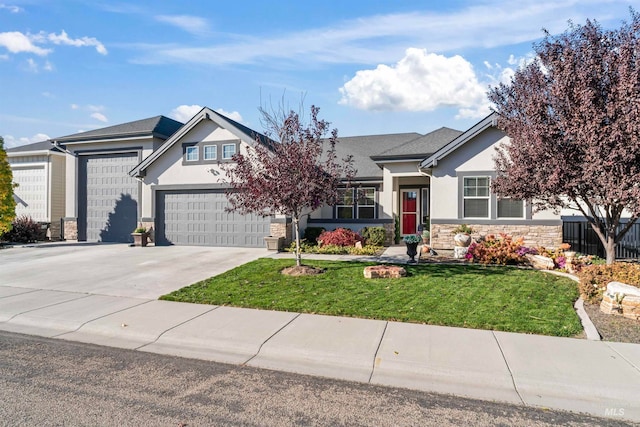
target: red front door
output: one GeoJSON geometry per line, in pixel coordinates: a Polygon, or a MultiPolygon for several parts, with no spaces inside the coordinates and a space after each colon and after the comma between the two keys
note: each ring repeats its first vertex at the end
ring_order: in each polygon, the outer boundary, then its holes
{"type": "Polygon", "coordinates": [[[418,190],[401,190],[401,235],[416,234],[417,230],[418,208],[418,190]]]}

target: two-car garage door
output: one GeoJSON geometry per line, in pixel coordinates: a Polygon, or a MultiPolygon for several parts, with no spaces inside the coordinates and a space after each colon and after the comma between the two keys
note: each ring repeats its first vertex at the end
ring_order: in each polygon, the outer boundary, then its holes
{"type": "Polygon", "coordinates": [[[241,215],[235,212],[226,212],[225,208],[229,207],[229,203],[223,191],[217,190],[169,190],[156,192],[156,243],[161,244],[217,246],[264,247],[264,237],[269,234],[270,217],[265,218],[255,215],[241,215]]]}

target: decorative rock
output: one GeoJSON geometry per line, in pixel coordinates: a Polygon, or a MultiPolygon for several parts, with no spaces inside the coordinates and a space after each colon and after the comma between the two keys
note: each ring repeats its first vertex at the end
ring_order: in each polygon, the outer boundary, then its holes
{"type": "Polygon", "coordinates": [[[380,265],[376,266],[369,266],[364,268],[364,278],[400,278],[406,276],[406,271],[404,268],[396,266],[380,265]]]}
{"type": "Polygon", "coordinates": [[[460,259],[464,258],[468,251],[468,247],[457,246],[455,247],[454,248],[454,258],[459,259],[460,259]]]}
{"type": "Polygon", "coordinates": [[[548,270],[553,270],[554,266],[553,259],[540,255],[525,254],[525,256],[531,265],[533,267],[537,269],[548,270]]]}
{"type": "Polygon", "coordinates": [[[362,249],[362,242],[358,241],[356,241],[355,244],[355,248],[362,249]]]}
{"type": "Polygon", "coordinates": [[[619,282],[610,282],[607,287],[603,295],[603,299],[600,306],[600,310],[607,314],[617,314],[635,320],[640,320],[640,288],[619,282]]]}

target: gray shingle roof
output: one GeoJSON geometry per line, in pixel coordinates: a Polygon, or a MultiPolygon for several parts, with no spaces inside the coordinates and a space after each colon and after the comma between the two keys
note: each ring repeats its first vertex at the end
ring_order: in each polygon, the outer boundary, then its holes
{"type": "Polygon", "coordinates": [[[5,151],[8,153],[27,152],[31,152],[49,150],[57,152],[62,152],[58,148],[54,147],[50,140],[43,141],[34,143],[10,148],[5,151]]]}
{"type": "Polygon", "coordinates": [[[346,137],[339,137],[336,146],[336,153],[339,160],[349,155],[353,155],[354,162],[354,166],[357,170],[356,178],[382,178],[382,170],[370,157],[384,151],[420,137],[422,135],[415,133],[403,133],[397,134],[377,135],[346,137]]]}
{"type": "Polygon", "coordinates": [[[390,148],[378,154],[371,154],[374,160],[385,160],[408,158],[424,158],[430,156],[464,132],[444,127],[423,135],[404,143],[390,148]]]}
{"type": "Polygon", "coordinates": [[[65,136],[53,139],[58,142],[66,143],[89,140],[94,140],[107,139],[118,136],[135,136],[152,135],[166,139],[178,130],[183,124],[177,121],[161,115],[149,118],[89,131],[65,136]]]}

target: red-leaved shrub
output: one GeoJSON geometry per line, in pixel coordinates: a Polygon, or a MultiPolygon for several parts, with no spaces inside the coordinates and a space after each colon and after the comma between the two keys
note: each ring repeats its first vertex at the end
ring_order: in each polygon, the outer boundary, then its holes
{"type": "Polygon", "coordinates": [[[322,245],[351,246],[354,246],[357,241],[363,242],[363,238],[357,233],[345,228],[339,228],[333,231],[325,231],[317,238],[318,242],[322,242],[322,245]]]}

